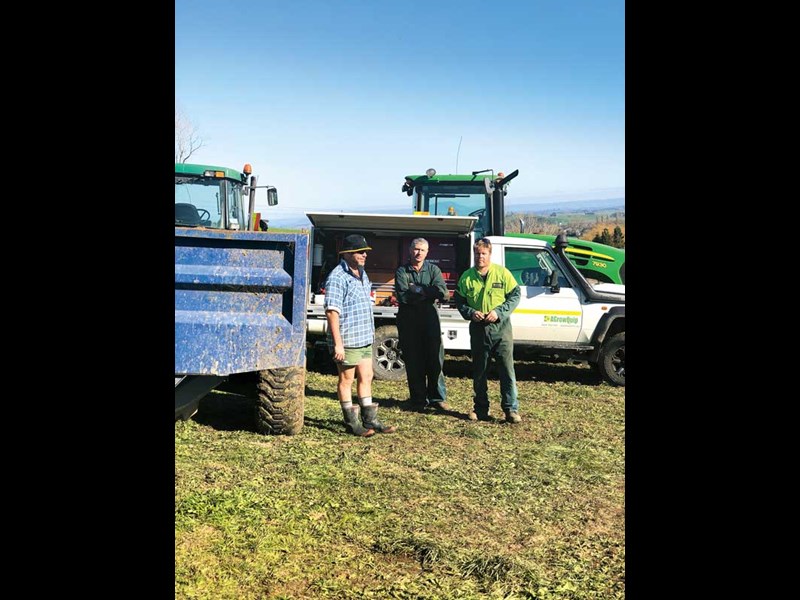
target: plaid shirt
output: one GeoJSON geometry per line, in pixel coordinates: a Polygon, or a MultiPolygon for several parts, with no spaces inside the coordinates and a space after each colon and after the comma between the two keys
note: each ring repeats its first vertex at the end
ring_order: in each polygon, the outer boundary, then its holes
{"type": "MultiPolygon", "coordinates": [[[[336,310],[339,314],[339,320],[340,332],[344,346],[348,348],[358,348],[372,344],[374,337],[374,330],[373,303],[370,295],[371,283],[365,271],[361,270],[361,280],[353,275],[345,261],[341,260],[338,266],[331,271],[325,284],[325,293],[324,306],[325,310],[336,310]]],[[[332,334],[329,329],[326,335],[328,347],[332,354],[334,348],[334,343],[332,334]]]]}

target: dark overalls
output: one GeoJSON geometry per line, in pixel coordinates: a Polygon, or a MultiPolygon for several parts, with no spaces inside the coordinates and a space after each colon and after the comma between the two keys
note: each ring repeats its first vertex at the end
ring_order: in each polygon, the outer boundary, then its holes
{"type": "Polygon", "coordinates": [[[438,310],[434,304],[435,300],[448,300],[449,296],[441,271],[435,264],[424,261],[419,272],[412,268],[410,262],[397,268],[395,275],[395,294],[399,303],[397,317],[399,342],[406,368],[410,402],[423,407],[427,402],[432,404],[446,400],[446,387],[443,373],[444,351],[438,310]]]}

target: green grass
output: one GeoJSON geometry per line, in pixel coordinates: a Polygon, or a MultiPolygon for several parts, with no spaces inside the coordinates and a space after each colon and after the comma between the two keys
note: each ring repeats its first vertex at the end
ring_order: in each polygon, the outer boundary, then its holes
{"type": "MultiPolygon", "coordinates": [[[[373,396],[381,405],[379,418],[400,428],[397,433],[362,439],[346,434],[335,394],[336,378],[332,373],[307,373],[305,427],[298,436],[265,437],[254,432],[250,401],[235,394],[215,392],[205,398],[193,420],[175,423],[175,598],[242,599],[371,598],[428,599],[472,598],[607,599],[625,597],[624,442],[624,389],[598,383],[587,367],[517,362],[521,424],[471,422],[465,417],[471,408],[471,382],[467,357],[447,358],[445,369],[453,415],[421,414],[407,409],[405,383],[374,381],[373,396]]],[[[498,381],[489,380],[493,415],[500,417],[498,381]]]]}

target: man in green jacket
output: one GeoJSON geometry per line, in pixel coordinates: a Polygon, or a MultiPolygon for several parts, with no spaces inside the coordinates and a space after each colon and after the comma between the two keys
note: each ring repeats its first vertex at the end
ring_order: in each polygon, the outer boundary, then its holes
{"type": "Polygon", "coordinates": [[[494,357],[499,372],[502,410],[508,423],[521,423],[513,358],[513,335],[510,316],[519,303],[521,295],[519,285],[506,267],[491,263],[492,246],[488,238],[483,238],[474,243],[473,249],[475,266],[465,271],[459,279],[455,294],[456,305],[463,318],[470,321],[470,340],[473,368],[474,409],[469,416],[470,420],[490,421],[487,376],[489,358],[494,357]]]}
{"type": "Polygon", "coordinates": [[[409,244],[409,261],[396,269],[395,276],[395,292],[398,302],[397,323],[400,347],[405,365],[411,405],[418,409],[428,407],[441,411],[450,410],[446,402],[446,386],[443,374],[444,350],[439,316],[435,301],[447,301],[450,296],[440,269],[437,265],[425,260],[429,250],[429,242],[423,238],[416,238],[409,244]]]}

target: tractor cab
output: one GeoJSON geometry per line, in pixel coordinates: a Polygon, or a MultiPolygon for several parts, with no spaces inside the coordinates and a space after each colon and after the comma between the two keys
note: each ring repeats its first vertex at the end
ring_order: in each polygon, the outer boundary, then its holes
{"type": "Polygon", "coordinates": [[[231,230],[267,230],[267,221],[260,219],[260,213],[254,212],[256,187],[267,187],[268,206],[275,206],[278,201],[276,188],[269,186],[256,186],[257,176],[251,175],[252,169],[250,164],[245,164],[242,172],[228,168],[197,164],[175,163],[175,226],[231,230]]]}
{"type": "Polygon", "coordinates": [[[407,175],[401,190],[413,198],[413,214],[443,216],[473,216],[478,217],[474,230],[476,239],[488,235],[504,235],[504,199],[509,181],[518,175],[518,169],[506,177],[501,171],[495,175],[492,169],[474,171],[470,174],[458,175],[438,175],[434,169],[428,169],[425,175],[407,175]]]}

